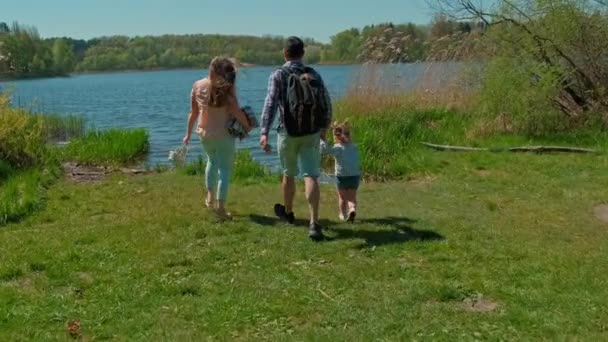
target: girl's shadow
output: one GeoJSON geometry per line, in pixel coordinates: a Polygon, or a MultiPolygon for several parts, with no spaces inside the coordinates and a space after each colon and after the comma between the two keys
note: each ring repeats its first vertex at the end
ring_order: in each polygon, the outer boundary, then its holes
{"type": "Polygon", "coordinates": [[[388,217],[384,218],[372,218],[359,220],[358,223],[352,226],[354,228],[343,228],[343,226],[333,227],[328,230],[337,234],[329,239],[336,240],[361,239],[365,241],[357,247],[362,249],[392,244],[406,243],[410,241],[439,241],[444,239],[444,236],[432,230],[412,228],[412,225],[417,221],[404,217],[388,217]],[[366,229],[366,224],[372,224],[378,226],[385,226],[391,229],[373,230],[366,229]]]}

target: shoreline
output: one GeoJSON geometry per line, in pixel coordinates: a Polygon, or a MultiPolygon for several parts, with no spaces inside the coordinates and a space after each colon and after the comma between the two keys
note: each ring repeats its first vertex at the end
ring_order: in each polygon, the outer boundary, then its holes
{"type": "MultiPolygon", "coordinates": [[[[197,70],[206,71],[208,67],[184,67],[182,68],[163,68],[141,69],[102,70],[98,71],[84,71],[72,72],[66,75],[46,76],[30,76],[18,78],[4,77],[0,75],[0,82],[11,82],[29,80],[61,78],[69,78],[75,76],[89,75],[110,74],[135,73],[167,71],[190,71],[197,70]]],[[[309,64],[312,66],[356,66],[365,65],[364,63],[350,62],[321,62],[314,64],[309,64]]],[[[260,67],[280,67],[280,65],[268,64],[258,64],[242,63],[236,67],[242,69],[248,69],[260,67]]],[[[414,64],[412,63],[401,63],[404,64],[414,64]]]]}

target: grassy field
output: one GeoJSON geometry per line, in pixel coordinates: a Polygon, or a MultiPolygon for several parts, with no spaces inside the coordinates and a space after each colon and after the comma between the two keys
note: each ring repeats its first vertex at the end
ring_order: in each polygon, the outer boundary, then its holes
{"type": "MultiPolygon", "coordinates": [[[[19,223],[0,228],[0,340],[64,340],[70,338],[68,325],[76,336],[88,340],[106,339],[127,340],[263,340],[608,340],[608,225],[594,218],[594,206],[608,202],[608,157],[604,155],[548,155],[469,153],[446,153],[418,150],[419,156],[436,166],[433,172],[413,174],[408,181],[363,184],[358,224],[337,223],[333,188],[323,187],[322,212],[330,240],[316,245],[307,239],[304,221],[298,227],[287,227],[271,218],[271,206],[279,197],[277,184],[234,185],[228,202],[236,221],[220,225],[203,208],[202,177],[172,172],[137,177],[117,176],[98,184],[74,184],[64,181],[49,190],[47,207],[19,223]]],[[[299,194],[296,214],[305,217],[305,203],[299,194]]]]}

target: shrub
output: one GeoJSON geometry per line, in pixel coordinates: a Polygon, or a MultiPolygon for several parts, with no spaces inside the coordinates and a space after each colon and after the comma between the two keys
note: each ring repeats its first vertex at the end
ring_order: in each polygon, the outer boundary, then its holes
{"type": "Polygon", "coordinates": [[[5,106],[0,108],[0,159],[5,161],[14,168],[23,168],[33,166],[43,161],[47,151],[45,143],[44,127],[41,119],[30,115],[24,111],[5,106]]]}

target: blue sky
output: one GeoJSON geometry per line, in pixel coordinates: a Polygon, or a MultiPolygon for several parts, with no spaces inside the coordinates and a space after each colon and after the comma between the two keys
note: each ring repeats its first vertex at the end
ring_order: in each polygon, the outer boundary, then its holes
{"type": "Polygon", "coordinates": [[[262,35],[266,34],[281,35],[296,35],[313,38],[327,43],[330,36],[342,30],[354,27],[361,27],[367,24],[391,21],[397,23],[407,22],[424,23],[429,22],[433,13],[424,0],[307,0],[303,1],[287,0],[94,0],[16,0],[1,5],[0,20],[10,23],[14,21],[36,26],[43,37],[66,36],[85,39],[106,35],[156,35],[168,33],[182,34],[191,33],[213,33],[262,35]]]}

